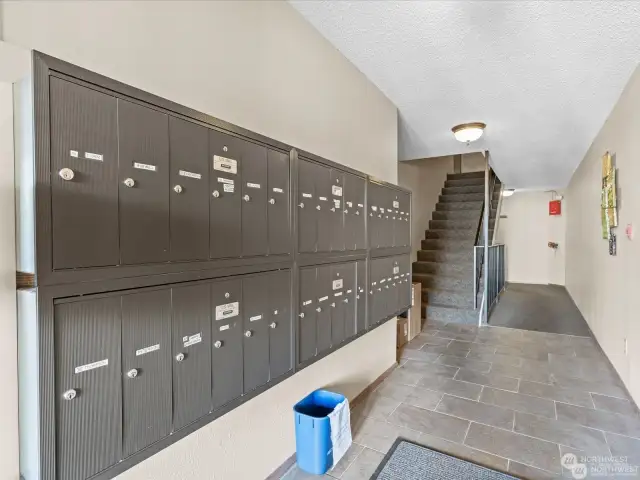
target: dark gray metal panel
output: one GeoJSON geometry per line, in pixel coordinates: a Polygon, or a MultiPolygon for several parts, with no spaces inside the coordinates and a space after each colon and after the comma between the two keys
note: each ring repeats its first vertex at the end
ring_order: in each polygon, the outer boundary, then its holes
{"type": "Polygon", "coordinates": [[[381,187],[373,182],[368,182],[367,186],[368,222],[369,248],[379,248],[381,245],[381,229],[380,196],[381,187]]]}
{"type": "Polygon", "coordinates": [[[366,248],[365,237],[365,217],[367,212],[364,207],[365,202],[364,198],[365,182],[364,178],[349,174],[345,174],[345,188],[344,192],[345,200],[345,242],[347,250],[357,250],[366,248]]]}
{"type": "Polygon", "coordinates": [[[242,206],[242,256],[249,256],[266,255],[268,251],[267,190],[267,148],[245,141],[242,147],[242,193],[243,197],[242,206]]]}
{"type": "Polygon", "coordinates": [[[317,223],[317,203],[315,181],[316,169],[313,163],[303,160],[299,160],[298,165],[298,197],[296,205],[298,213],[298,248],[299,252],[315,252],[318,228],[317,223]]]}
{"type": "Polygon", "coordinates": [[[50,84],[51,112],[51,206],[53,246],[53,269],[116,265],[119,261],[118,230],[118,151],[117,128],[117,102],[114,97],[53,77],[50,84]],[[64,180],[60,175],[61,169],[71,169],[75,175],[69,180],[64,180]]]}
{"type": "Polygon", "coordinates": [[[123,457],[129,456],[170,434],[172,416],[171,308],[171,289],[162,289],[122,295],[122,371],[123,393],[123,457]],[[129,375],[134,371],[138,374],[133,379],[129,375]]]}
{"type": "Polygon", "coordinates": [[[384,282],[380,282],[383,278],[383,264],[385,259],[375,259],[370,262],[371,268],[371,282],[370,293],[371,297],[370,308],[370,314],[369,325],[375,325],[384,317],[386,308],[385,305],[384,282]]]}
{"type": "Polygon", "coordinates": [[[271,274],[269,280],[269,351],[270,380],[272,380],[288,372],[293,368],[292,355],[292,339],[291,294],[291,270],[275,272],[271,274]]]}
{"type": "Polygon", "coordinates": [[[403,281],[402,274],[402,257],[394,257],[392,265],[392,275],[391,286],[390,313],[399,311],[401,306],[400,301],[403,281]]]}
{"type": "Polygon", "coordinates": [[[331,192],[330,203],[331,243],[331,251],[345,251],[345,204],[344,200],[345,182],[345,175],[340,171],[336,169],[331,169],[331,192]]]}
{"type": "Polygon", "coordinates": [[[341,302],[344,308],[344,333],[345,339],[351,338],[353,336],[357,333],[356,314],[356,294],[357,290],[356,281],[356,263],[354,262],[343,265],[344,293],[341,302]]]}
{"type": "Polygon", "coordinates": [[[240,279],[214,281],[211,286],[212,314],[212,369],[213,409],[215,410],[242,395],[243,391],[243,374],[242,327],[242,288],[240,279]]]}
{"type": "Polygon", "coordinates": [[[289,220],[290,204],[289,206],[290,192],[289,172],[290,164],[288,154],[283,153],[272,150],[268,150],[267,154],[268,162],[268,223],[269,255],[291,253],[291,224],[289,220]]]}
{"type": "Polygon", "coordinates": [[[316,290],[317,280],[316,276],[317,272],[315,267],[306,267],[299,270],[299,292],[298,343],[298,363],[302,363],[316,355],[316,328],[317,320],[316,311],[318,298],[316,290]]]}
{"type": "Polygon", "coordinates": [[[244,392],[247,393],[267,383],[269,379],[269,286],[272,279],[269,273],[255,276],[246,277],[242,280],[243,312],[243,350],[244,392]]]}
{"type": "Polygon", "coordinates": [[[317,266],[317,276],[315,293],[317,326],[316,331],[316,341],[317,353],[320,354],[331,347],[332,335],[332,308],[333,299],[331,287],[332,269],[331,265],[317,266]]]}
{"type": "Polygon", "coordinates": [[[121,323],[120,318],[120,296],[57,305],[54,309],[56,362],[55,369],[56,423],[57,479],[83,480],[118,462],[122,457],[122,418],[120,352],[121,323]],[[77,393],[76,398],[66,401],[62,395],[73,388],[77,393]]]}
{"type": "Polygon", "coordinates": [[[400,220],[401,230],[402,246],[407,246],[411,245],[411,235],[410,237],[411,225],[410,213],[411,207],[411,195],[407,193],[401,193],[400,196],[401,201],[400,204],[400,220]]]}
{"type": "Polygon", "coordinates": [[[387,187],[381,187],[381,219],[382,240],[381,243],[383,247],[392,247],[394,242],[394,223],[392,220],[392,203],[395,196],[395,191],[387,187]]]}
{"type": "Polygon", "coordinates": [[[170,227],[171,259],[175,261],[208,259],[209,243],[209,204],[208,129],[194,123],[173,117],[169,117],[170,151],[170,227]]]}
{"type": "Polygon", "coordinates": [[[332,204],[331,169],[319,164],[314,164],[315,191],[316,195],[317,225],[317,252],[327,252],[331,251],[332,242],[333,222],[332,223],[333,212],[331,212],[332,204]]]}
{"type": "Polygon", "coordinates": [[[357,334],[367,329],[366,303],[368,295],[367,284],[366,265],[366,261],[362,260],[357,262],[356,273],[356,313],[357,317],[356,326],[356,332],[357,334]]]}
{"type": "Polygon", "coordinates": [[[155,110],[119,99],[118,104],[119,160],[120,251],[122,264],[138,264],[164,262],[170,260],[169,241],[169,149],[168,116],[155,110]],[[128,178],[135,183],[130,187],[125,184],[128,178]]]}
{"type": "Polygon", "coordinates": [[[211,313],[210,284],[201,284],[181,286],[172,288],[172,344],[173,380],[173,431],[178,430],[202,417],[211,411],[212,400],[211,377],[211,313]]]}
{"type": "Polygon", "coordinates": [[[393,267],[395,258],[393,257],[382,259],[382,279],[385,281],[383,290],[384,294],[385,308],[383,317],[387,317],[396,311],[397,303],[397,291],[393,285],[393,267]]]}
{"type": "Polygon", "coordinates": [[[347,288],[345,274],[345,264],[339,264],[324,268],[330,268],[330,291],[329,295],[331,318],[331,345],[335,347],[341,343],[345,338],[345,310],[346,305],[343,301],[345,297],[345,293],[347,288]]]}
{"type": "Polygon", "coordinates": [[[242,194],[241,181],[241,161],[245,142],[235,137],[213,130],[209,132],[210,193],[210,258],[228,258],[239,257],[242,251],[241,218],[241,198],[242,194]]]}

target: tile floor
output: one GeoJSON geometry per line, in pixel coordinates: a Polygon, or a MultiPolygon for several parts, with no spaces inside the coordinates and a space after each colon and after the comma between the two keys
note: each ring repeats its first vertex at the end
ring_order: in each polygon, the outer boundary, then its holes
{"type": "MultiPolygon", "coordinates": [[[[592,338],[495,327],[478,327],[431,322],[402,352],[398,368],[373,392],[352,410],[354,444],[343,460],[325,477],[352,480],[368,479],[396,438],[400,436],[468,460],[527,479],[572,478],[571,471],[562,468],[560,459],[566,452],[578,455],[627,456],[629,465],[640,465],[640,414],[592,338]]],[[[294,467],[282,479],[287,480],[315,478],[294,467]]],[[[610,476],[605,478],[640,478],[640,472],[627,476],[610,476]]]]}

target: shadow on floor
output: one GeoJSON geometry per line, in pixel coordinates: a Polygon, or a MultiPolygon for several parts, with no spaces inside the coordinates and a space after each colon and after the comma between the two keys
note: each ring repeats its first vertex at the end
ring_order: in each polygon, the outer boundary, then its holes
{"type": "Polygon", "coordinates": [[[489,321],[490,326],[500,326],[533,331],[582,336],[592,336],[586,322],[565,288],[561,286],[517,283],[509,283],[490,316],[489,321]]]}

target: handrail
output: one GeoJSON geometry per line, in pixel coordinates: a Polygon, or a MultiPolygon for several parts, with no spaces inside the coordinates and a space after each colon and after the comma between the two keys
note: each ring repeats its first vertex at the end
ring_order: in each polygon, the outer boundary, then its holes
{"type": "MultiPolygon", "coordinates": [[[[474,248],[474,269],[473,290],[474,300],[473,298],[474,309],[478,308],[477,299],[484,261],[484,250],[478,251],[474,248]]],[[[485,201],[483,201],[480,218],[479,220],[474,243],[474,247],[476,246],[482,245],[486,243],[491,244],[493,239],[489,240],[483,238],[482,232],[484,231],[484,213],[486,206],[485,201]]],[[[493,195],[496,184],[497,176],[491,167],[489,167],[489,209],[490,211],[493,204],[493,195]]],[[[491,212],[489,211],[489,220],[491,212]]]]}

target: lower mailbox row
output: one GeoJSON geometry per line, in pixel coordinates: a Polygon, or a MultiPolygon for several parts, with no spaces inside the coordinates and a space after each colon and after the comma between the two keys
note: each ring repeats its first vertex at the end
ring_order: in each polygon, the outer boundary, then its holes
{"type": "MultiPolygon", "coordinates": [[[[85,480],[217,409],[291,371],[293,367],[291,296],[291,271],[285,270],[181,285],[142,289],[86,299],[65,300],[54,304],[57,479],[85,480]]],[[[366,329],[366,262],[362,261],[300,269],[300,306],[298,322],[299,363],[304,363],[351,338],[366,329]]],[[[369,324],[373,325],[409,306],[410,284],[396,282],[376,309],[377,318],[370,312],[369,324]]],[[[372,271],[389,270],[392,279],[395,268],[399,279],[410,276],[392,263],[400,263],[402,258],[371,260],[372,271]]]]}

